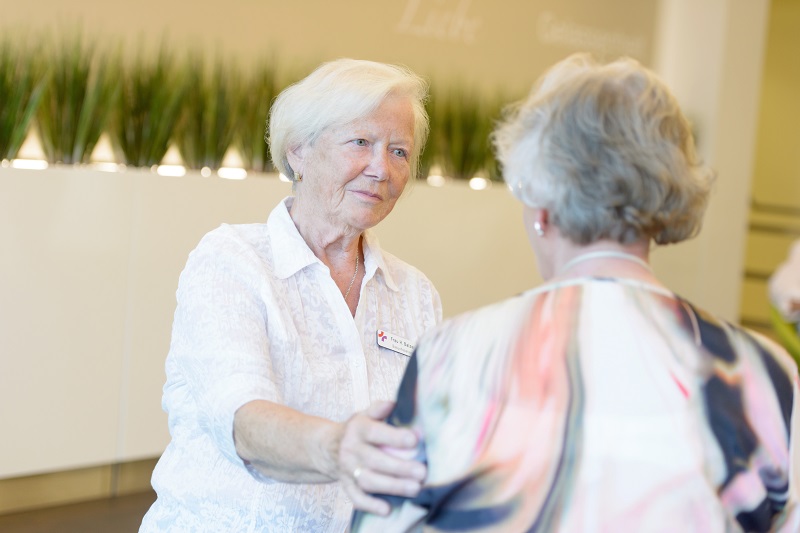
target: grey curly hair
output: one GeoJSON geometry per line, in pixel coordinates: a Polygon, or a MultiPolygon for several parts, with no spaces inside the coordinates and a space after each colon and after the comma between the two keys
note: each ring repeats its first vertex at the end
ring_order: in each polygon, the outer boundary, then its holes
{"type": "Polygon", "coordinates": [[[675,243],[693,237],[699,232],[715,172],[697,160],[691,128],[670,91],[657,75],[627,57],[602,66],[586,54],[575,54],[551,67],[539,80],[525,100],[507,109],[505,117],[492,136],[506,183],[517,198],[528,206],[549,209],[551,222],[571,241],[584,245],[603,239],[609,239],[625,244],[648,238],[659,244],[675,243]]]}

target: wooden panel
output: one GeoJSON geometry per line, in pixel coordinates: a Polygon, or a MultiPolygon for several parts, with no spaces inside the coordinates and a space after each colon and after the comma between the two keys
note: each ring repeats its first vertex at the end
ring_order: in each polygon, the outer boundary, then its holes
{"type": "Polygon", "coordinates": [[[56,472],[45,474],[4,479],[0,480],[0,515],[8,513],[123,495],[143,493],[151,490],[150,477],[157,461],[156,457],[143,460],[56,472]]]}
{"type": "Polygon", "coordinates": [[[745,264],[745,269],[762,273],[771,274],[779,264],[786,259],[789,249],[795,238],[791,235],[783,233],[775,233],[751,230],[748,235],[745,264]]]}
{"type": "Polygon", "coordinates": [[[742,320],[754,320],[769,323],[769,301],[767,293],[767,284],[761,280],[756,280],[744,279],[742,286],[742,293],[740,313],[742,320]]]}
{"type": "Polygon", "coordinates": [[[151,489],[151,479],[153,470],[157,462],[157,458],[144,459],[144,460],[126,462],[113,466],[116,470],[116,476],[111,488],[113,495],[122,495],[139,493],[151,489]]]}
{"type": "Polygon", "coordinates": [[[112,466],[104,465],[103,466],[32,476],[0,480],[0,514],[37,508],[102,498],[110,495],[112,466]]]}

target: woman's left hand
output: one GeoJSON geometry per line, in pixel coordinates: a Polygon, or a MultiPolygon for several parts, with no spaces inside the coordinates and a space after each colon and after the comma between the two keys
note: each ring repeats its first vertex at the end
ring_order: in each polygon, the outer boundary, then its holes
{"type": "Polygon", "coordinates": [[[341,426],[341,437],[338,441],[338,478],[353,503],[354,508],[384,516],[392,510],[387,502],[369,494],[373,493],[412,497],[418,494],[427,473],[425,465],[413,459],[420,438],[410,429],[393,427],[383,422],[395,405],[391,402],[375,402],[365,411],[355,414],[341,426]]]}

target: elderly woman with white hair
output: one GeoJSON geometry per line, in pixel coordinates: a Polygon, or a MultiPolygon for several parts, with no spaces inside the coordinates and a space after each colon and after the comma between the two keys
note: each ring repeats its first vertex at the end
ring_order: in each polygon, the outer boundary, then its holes
{"type": "Polygon", "coordinates": [[[429,475],[419,496],[387,498],[394,508],[389,518],[357,513],[352,531],[405,531],[424,524],[424,531],[667,532],[799,531],[797,459],[798,377],[796,365],[777,344],[704,311],[672,292],[660,281],[649,264],[650,245],[677,243],[697,234],[714,174],[696,158],[691,129],[667,87],[651,72],[629,58],[601,65],[581,54],[560,62],[543,75],[526,100],[512,109],[493,136],[507,185],[523,205],[524,223],[545,284],[513,298],[448,320],[421,339],[403,382],[391,423],[424,435],[415,457],[427,463],[429,475]]]}
{"type": "Polygon", "coordinates": [[[354,507],[378,513],[389,512],[389,506],[367,492],[414,496],[426,474],[424,465],[396,454],[417,446],[416,432],[384,424],[416,339],[442,319],[439,295],[424,274],[381,249],[369,230],[389,215],[408,183],[415,179],[419,157],[427,136],[428,120],[424,107],[428,84],[405,68],[367,61],[343,59],[324,64],[307,77],[282,92],[271,108],[269,127],[272,160],[282,173],[292,178],[294,195],[281,201],[263,224],[225,225],[207,234],[191,254],[180,279],[163,399],[172,439],[153,473],[153,485],[159,497],[145,517],[140,531],[345,531],[354,507]]]}

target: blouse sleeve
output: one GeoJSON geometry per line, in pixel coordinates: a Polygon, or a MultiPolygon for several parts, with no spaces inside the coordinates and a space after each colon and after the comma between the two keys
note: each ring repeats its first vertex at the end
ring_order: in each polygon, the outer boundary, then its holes
{"type": "MultiPolygon", "coordinates": [[[[795,376],[793,384],[794,395],[790,429],[790,479],[789,477],[791,498],[794,502],[800,502],[800,392],[798,380],[795,376]]],[[[793,518],[796,529],[792,531],[800,531],[800,509],[795,509],[793,518]]]]}
{"type": "MultiPolygon", "coordinates": [[[[754,455],[751,460],[758,467],[757,472],[762,481],[766,496],[763,505],[751,510],[740,510],[737,519],[742,522],[743,517],[755,516],[768,510],[777,515],[773,520],[774,524],[793,524],[792,528],[774,527],[774,531],[797,531],[800,526],[800,484],[800,473],[798,460],[800,431],[800,414],[798,408],[799,381],[796,363],[780,345],[758,333],[748,330],[747,337],[757,349],[761,371],[743,372],[742,386],[748,418],[747,423],[762,448],[771,452],[754,455]]],[[[730,483],[724,490],[733,491],[734,484],[730,483]]]]}
{"type": "Polygon", "coordinates": [[[443,308],[440,296],[438,292],[431,283],[430,288],[432,293],[431,298],[432,298],[434,311],[435,323],[437,325],[441,324],[443,315],[443,308]]]}
{"type": "Polygon", "coordinates": [[[781,523],[775,530],[781,533],[795,532],[800,531],[800,381],[793,361],[786,353],[784,357],[779,356],[779,361],[791,376],[792,402],[789,430],[789,501],[785,508],[781,523]]]}
{"type": "Polygon", "coordinates": [[[234,463],[245,466],[236,453],[233,437],[233,419],[238,408],[252,400],[263,399],[277,402],[281,400],[270,360],[270,343],[267,333],[268,318],[260,291],[267,290],[263,262],[229,227],[224,226],[205,236],[189,257],[187,264],[180,277],[170,351],[167,367],[167,389],[174,385],[184,389],[183,399],[168,406],[170,417],[191,416],[190,409],[196,413],[199,427],[208,433],[225,456],[234,463]]]}

